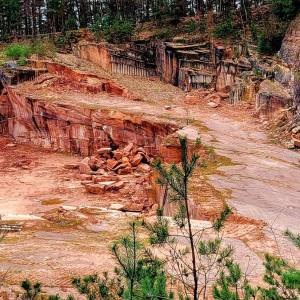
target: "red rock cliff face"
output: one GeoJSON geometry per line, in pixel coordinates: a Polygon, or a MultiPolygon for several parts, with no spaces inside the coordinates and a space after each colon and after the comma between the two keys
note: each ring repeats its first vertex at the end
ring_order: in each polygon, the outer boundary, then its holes
{"type": "Polygon", "coordinates": [[[117,146],[122,146],[132,141],[136,145],[144,147],[148,154],[157,156],[160,145],[165,137],[177,129],[167,124],[150,122],[139,117],[119,112],[110,112],[102,110],[96,110],[57,103],[53,103],[27,98],[17,93],[17,90],[12,87],[7,88],[10,103],[13,109],[14,117],[8,120],[9,133],[19,142],[30,142],[57,151],[61,151],[80,154],[84,156],[91,155],[97,148],[113,144],[117,146]]]}
{"type": "Polygon", "coordinates": [[[67,77],[68,79],[82,84],[87,82],[91,79],[98,79],[101,83],[98,88],[102,91],[104,91],[110,94],[124,97],[135,101],[138,97],[132,93],[122,86],[111,80],[99,77],[99,76],[84,72],[73,69],[61,64],[49,61],[31,60],[31,66],[34,68],[43,68],[47,70],[51,74],[67,77]]]}
{"type": "Polygon", "coordinates": [[[7,134],[9,133],[8,124],[8,119],[13,116],[13,109],[10,102],[9,103],[9,98],[5,95],[1,95],[0,98],[0,134],[7,134]]]}
{"type": "Polygon", "coordinates": [[[300,15],[300,13],[291,24],[284,38],[280,52],[280,55],[283,61],[288,67],[294,71],[294,76],[292,84],[293,88],[295,106],[297,107],[297,111],[300,116],[300,15]]]}
{"type": "Polygon", "coordinates": [[[107,45],[101,44],[96,44],[88,43],[90,44],[85,44],[79,45],[75,48],[73,50],[76,55],[81,58],[93,62],[98,65],[102,67],[104,69],[110,71],[112,71],[111,55],[110,54],[107,45]]]}

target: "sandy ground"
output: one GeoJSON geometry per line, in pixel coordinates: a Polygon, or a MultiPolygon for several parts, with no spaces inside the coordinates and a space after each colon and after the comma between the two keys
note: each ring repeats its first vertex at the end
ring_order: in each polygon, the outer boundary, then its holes
{"type": "MultiPolygon", "coordinates": [[[[251,107],[233,107],[225,103],[216,109],[209,108],[206,103],[200,101],[191,105],[184,104],[182,92],[175,88],[170,89],[162,84],[163,92],[156,98],[150,87],[143,101],[138,102],[126,101],[115,97],[97,99],[85,97],[85,101],[97,101],[97,106],[105,108],[120,110],[179,123],[183,126],[188,125],[186,130],[199,130],[204,143],[213,146],[223,162],[206,174],[199,173],[193,180],[194,188],[191,195],[194,201],[207,210],[214,209],[223,201],[227,201],[235,210],[235,214],[225,228],[224,236],[225,242],[234,246],[236,259],[246,268],[248,264],[252,280],[259,281],[263,269],[262,264],[263,254],[269,252],[286,257],[296,265],[300,265],[300,254],[294,246],[282,236],[282,232],[287,228],[300,233],[300,170],[299,153],[288,150],[271,143],[258,120],[251,116],[251,107]],[[172,105],[171,110],[162,109],[165,104],[172,105]]],[[[101,210],[118,201],[118,194],[103,197],[87,195],[79,181],[74,178],[74,172],[63,168],[64,163],[78,162],[79,158],[67,154],[51,153],[29,145],[4,146],[12,142],[5,138],[0,139],[0,210],[1,218],[23,223],[23,230],[19,233],[9,234],[0,247],[1,271],[8,270],[7,283],[16,286],[22,278],[27,277],[45,282],[48,287],[64,290],[70,288],[70,277],[95,271],[101,272],[112,269],[113,262],[109,250],[109,243],[126,231],[127,222],[134,217],[117,212],[109,212],[101,210]],[[59,213],[60,206],[65,206],[67,212],[59,213]],[[31,220],[34,215],[42,220],[31,220]]],[[[134,83],[134,79],[123,76],[123,84],[127,81],[134,83]]],[[[135,79],[144,86],[148,83],[140,79],[135,79]]],[[[158,91],[161,84],[153,83],[158,91]]]]}

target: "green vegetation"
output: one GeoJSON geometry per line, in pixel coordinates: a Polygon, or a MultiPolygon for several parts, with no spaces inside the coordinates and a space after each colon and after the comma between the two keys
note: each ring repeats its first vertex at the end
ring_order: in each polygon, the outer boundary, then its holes
{"type": "Polygon", "coordinates": [[[262,53],[263,54],[273,54],[280,50],[281,44],[287,29],[287,23],[279,22],[280,23],[273,23],[272,27],[271,25],[257,32],[257,42],[258,52],[262,53]]]}
{"type": "Polygon", "coordinates": [[[16,44],[12,44],[8,46],[4,51],[5,54],[8,58],[16,60],[21,59],[28,58],[30,54],[30,48],[28,45],[16,44]]]}
{"type": "Polygon", "coordinates": [[[113,19],[113,21],[108,25],[103,27],[103,31],[105,39],[109,42],[114,43],[122,43],[130,40],[133,34],[134,30],[135,27],[133,22],[129,20],[123,20],[113,19]]]}
{"type": "Polygon", "coordinates": [[[253,288],[249,283],[246,277],[241,270],[239,264],[235,263],[231,260],[227,260],[225,269],[222,271],[213,288],[213,295],[215,300],[244,300],[255,299],[258,289],[253,288]]]}
{"type": "Polygon", "coordinates": [[[235,34],[237,30],[234,25],[234,23],[232,19],[232,17],[228,17],[223,21],[215,26],[214,30],[213,31],[213,35],[218,38],[224,38],[233,37],[235,34]]]}
{"type": "Polygon", "coordinates": [[[37,300],[39,297],[41,293],[41,288],[42,286],[40,282],[32,283],[27,279],[21,283],[21,286],[24,291],[22,298],[24,300],[37,300]]]}
{"type": "Polygon", "coordinates": [[[158,30],[154,36],[155,39],[160,40],[167,40],[171,39],[174,35],[174,33],[172,29],[167,27],[165,28],[161,28],[163,29],[158,30]]]}
{"type": "Polygon", "coordinates": [[[27,60],[31,55],[35,55],[39,57],[53,56],[56,50],[55,46],[49,41],[34,40],[36,41],[29,42],[17,43],[13,43],[3,47],[0,52],[0,65],[3,65],[6,61],[11,60],[16,60],[19,66],[23,66],[27,64],[27,60]]]}
{"type": "Polygon", "coordinates": [[[103,17],[102,19],[98,18],[91,24],[89,28],[94,34],[96,40],[100,40],[101,37],[104,37],[107,42],[119,44],[119,43],[123,43],[129,41],[134,34],[135,26],[133,22],[129,20],[122,20],[115,18],[103,17]]]}
{"type": "Polygon", "coordinates": [[[285,236],[287,236],[295,245],[297,247],[300,249],[300,234],[295,234],[290,231],[291,230],[286,230],[285,232],[285,236]]]}
{"type": "Polygon", "coordinates": [[[300,10],[300,1],[298,0],[273,0],[271,1],[272,7],[272,12],[282,20],[292,20],[300,10]]]}
{"type": "Polygon", "coordinates": [[[261,294],[264,299],[272,299],[276,300],[287,299],[299,299],[300,295],[300,270],[297,270],[289,266],[285,260],[268,255],[266,255],[264,264],[265,270],[264,280],[268,287],[266,288],[260,288],[261,294]]]}
{"type": "MultiPolygon", "coordinates": [[[[231,211],[229,207],[225,206],[224,210],[211,226],[201,229],[192,228],[191,211],[191,205],[188,190],[191,177],[195,169],[199,167],[199,157],[194,153],[200,145],[198,141],[191,147],[188,143],[186,138],[180,136],[181,154],[181,164],[165,167],[159,160],[154,164],[159,174],[158,182],[168,190],[168,195],[163,203],[172,202],[177,208],[173,221],[175,226],[171,227],[169,219],[164,217],[162,209],[158,209],[156,221],[149,223],[142,221],[135,221],[129,224],[129,232],[111,245],[111,252],[116,264],[115,272],[109,277],[106,272],[101,276],[95,274],[77,278],[73,278],[72,283],[79,293],[88,300],[169,300],[176,299],[197,300],[204,299],[227,300],[298,300],[300,296],[300,271],[283,259],[266,254],[264,261],[264,273],[262,286],[252,286],[239,264],[232,259],[233,247],[224,245],[222,239],[222,230],[231,211]],[[214,232],[214,237],[209,238],[205,237],[206,230],[214,232]]],[[[21,299],[28,300],[64,300],[58,295],[47,296],[42,291],[42,286],[39,282],[33,283],[26,279],[20,284],[24,292],[21,299]]],[[[286,235],[299,247],[299,236],[287,230],[286,235]]],[[[70,295],[66,300],[75,300],[74,296],[70,295]]]]}

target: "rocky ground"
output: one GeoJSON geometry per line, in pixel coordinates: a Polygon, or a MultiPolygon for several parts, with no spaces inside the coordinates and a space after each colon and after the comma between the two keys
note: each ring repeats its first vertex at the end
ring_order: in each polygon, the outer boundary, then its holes
{"type": "MultiPolygon", "coordinates": [[[[113,263],[108,247],[111,241],[126,231],[127,220],[138,217],[138,213],[119,211],[117,204],[125,204],[129,196],[121,191],[134,179],[138,180],[141,176],[134,170],[130,181],[125,174],[107,174],[115,168],[123,164],[122,169],[137,167],[140,163],[148,165],[149,159],[136,149],[127,155],[112,153],[113,149],[109,149],[109,157],[103,157],[105,152],[98,153],[97,160],[88,158],[83,163],[81,158],[67,154],[50,152],[30,145],[16,144],[7,137],[0,137],[0,212],[3,223],[22,224],[22,231],[15,233],[10,233],[0,246],[1,272],[7,272],[6,281],[8,285],[16,285],[25,277],[44,282],[50,288],[65,291],[70,288],[69,278],[75,275],[81,275],[97,271],[111,270],[113,263]],[[101,176],[125,176],[114,180],[108,180],[112,186],[119,182],[123,182],[119,189],[114,188],[94,193],[96,184],[103,186],[101,176]],[[90,176],[96,164],[99,172],[88,179],[81,175],[90,176]],[[87,166],[91,168],[86,175],[84,170],[87,166]],[[134,161],[141,159],[136,166],[134,161]]],[[[183,131],[192,139],[198,136],[198,132],[208,151],[217,151],[206,170],[197,170],[192,180],[191,197],[196,220],[195,226],[216,216],[225,202],[229,203],[235,211],[225,229],[224,236],[225,242],[234,245],[236,258],[246,268],[249,263],[252,281],[259,281],[262,270],[263,253],[283,254],[295,264],[300,266],[300,256],[295,247],[283,237],[282,232],[287,228],[300,233],[300,187],[297,179],[300,175],[299,153],[285,149],[278,145],[272,144],[258,120],[251,115],[252,108],[250,104],[233,107],[225,101],[226,95],[208,95],[202,98],[192,95],[186,98],[178,89],[153,81],[151,86],[147,88],[148,81],[139,80],[138,91],[143,101],[125,101],[119,97],[104,97],[100,99],[93,96],[85,96],[83,101],[96,101],[97,106],[143,115],[147,117],[175,122],[184,127],[183,131]],[[152,86],[163,102],[151,101],[152,86]]],[[[123,76],[122,85],[132,81],[132,77],[123,76]]],[[[76,66],[80,67],[84,63],[76,61],[76,66]]],[[[94,67],[93,72],[102,72],[94,67]]]]}

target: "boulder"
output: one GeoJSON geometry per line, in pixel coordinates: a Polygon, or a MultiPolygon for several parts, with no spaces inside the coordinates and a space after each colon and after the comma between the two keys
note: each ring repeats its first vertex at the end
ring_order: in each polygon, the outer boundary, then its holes
{"type": "Polygon", "coordinates": [[[15,148],[17,145],[13,143],[9,143],[11,144],[7,144],[6,143],[5,148],[15,148]]]}
{"type": "Polygon", "coordinates": [[[295,134],[299,133],[300,131],[300,126],[296,126],[298,127],[294,127],[292,130],[292,133],[295,134]]]}
{"type": "Polygon", "coordinates": [[[82,181],[91,180],[92,180],[92,175],[84,174],[78,174],[77,173],[76,178],[82,181]]]}
{"type": "Polygon", "coordinates": [[[101,164],[99,160],[96,157],[92,156],[89,161],[89,165],[91,169],[91,170],[96,171],[100,168],[101,164]]]}
{"type": "Polygon", "coordinates": [[[98,183],[105,182],[114,181],[118,182],[119,181],[119,177],[116,175],[105,175],[101,176],[95,176],[93,177],[93,181],[94,183],[98,183]]]}
{"type": "Polygon", "coordinates": [[[122,159],[123,153],[121,150],[117,150],[113,151],[114,158],[117,160],[118,160],[122,159]]]}
{"type": "Polygon", "coordinates": [[[118,190],[122,189],[125,185],[126,184],[122,181],[117,181],[119,182],[114,183],[112,187],[113,190],[118,190]]]}
{"type": "Polygon", "coordinates": [[[112,152],[112,148],[108,147],[103,148],[97,149],[97,153],[100,155],[106,154],[107,153],[111,153],[112,152]]]}
{"type": "Polygon", "coordinates": [[[130,143],[123,149],[123,153],[125,154],[129,154],[132,150],[134,145],[132,144],[134,143],[130,143]]]}
{"type": "Polygon", "coordinates": [[[110,209],[113,210],[117,210],[122,211],[124,207],[124,205],[122,204],[116,203],[114,203],[110,205],[110,209]]]}
{"type": "Polygon", "coordinates": [[[282,109],[289,107],[292,103],[292,97],[288,90],[283,85],[278,82],[274,82],[267,79],[262,82],[259,87],[256,97],[256,110],[257,114],[267,118],[271,118],[274,114],[276,112],[282,109]]]}
{"type": "Polygon", "coordinates": [[[124,164],[128,164],[130,161],[128,157],[124,156],[123,156],[121,161],[123,165],[124,164]]]}
{"type": "Polygon", "coordinates": [[[120,163],[114,159],[108,159],[107,162],[107,169],[112,170],[117,167],[120,163]]]}
{"type": "Polygon", "coordinates": [[[118,174],[121,175],[125,175],[130,174],[132,173],[132,169],[130,165],[128,165],[124,168],[122,168],[118,170],[118,174]]]}
{"type": "Polygon", "coordinates": [[[147,173],[151,171],[151,168],[148,164],[142,163],[137,166],[137,170],[143,173],[147,173]]]}
{"type": "Polygon", "coordinates": [[[122,210],[122,211],[129,212],[142,212],[144,207],[144,205],[142,204],[132,203],[129,203],[125,204],[122,210]]]}
{"type": "Polygon", "coordinates": [[[112,170],[112,171],[117,172],[118,170],[123,169],[129,166],[131,164],[127,163],[120,163],[113,169],[112,170]]]}
{"type": "Polygon", "coordinates": [[[104,169],[99,169],[97,170],[95,175],[105,175],[106,173],[104,169]]]}
{"type": "Polygon", "coordinates": [[[81,181],[81,185],[85,186],[85,185],[89,184],[93,184],[93,181],[91,180],[83,180],[85,181],[81,181]]]}
{"type": "Polygon", "coordinates": [[[84,158],[79,164],[79,172],[82,174],[86,174],[90,175],[91,173],[91,169],[89,165],[90,158],[88,157],[84,158]]]}
{"type": "Polygon", "coordinates": [[[140,153],[137,154],[132,158],[131,163],[133,167],[135,167],[139,165],[143,159],[143,155],[140,153]]]}
{"type": "Polygon", "coordinates": [[[229,97],[229,93],[222,92],[218,92],[217,95],[222,99],[230,98],[229,97]]]}
{"type": "Polygon", "coordinates": [[[107,182],[103,182],[96,184],[92,183],[88,184],[85,185],[85,188],[88,193],[97,194],[102,194],[106,192],[107,191],[112,190],[113,186],[113,183],[114,185],[115,181],[109,181],[107,182]]]}
{"type": "Polygon", "coordinates": [[[216,108],[220,105],[214,102],[208,102],[208,104],[207,105],[212,108],[216,108]]]}
{"type": "Polygon", "coordinates": [[[86,190],[88,193],[97,194],[101,194],[105,193],[105,186],[101,184],[100,184],[89,183],[84,185],[86,190]]]}
{"type": "Polygon", "coordinates": [[[77,163],[78,164],[74,163],[68,163],[70,164],[65,164],[64,167],[66,169],[72,170],[79,169],[79,164],[77,163]]]}

